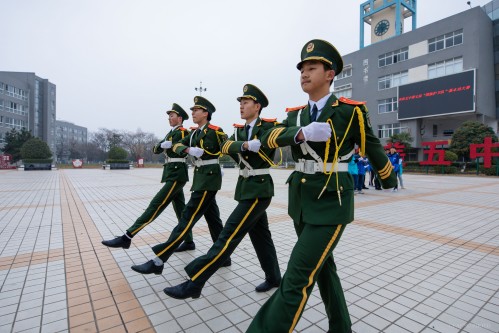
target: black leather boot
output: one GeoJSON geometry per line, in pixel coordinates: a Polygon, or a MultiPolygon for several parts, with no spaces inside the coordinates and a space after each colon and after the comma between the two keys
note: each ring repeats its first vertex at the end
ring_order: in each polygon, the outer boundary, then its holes
{"type": "Polygon", "coordinates": [[[149,261],[143,264],[139,265],[134,265],[130,268],[138,273],[145,274],[150,274],[155,273],[153,274],[159,275],[163,272],[164,264],[160,266],[155,265],[155,264],[153,260],[149,260],[149,261]]]}
{"type": "Polygon", "coordinates": [[[172,287],[168,287],[163,290],[165,294],[171,297],[176,299],[199,298],[203,287],[202,285],[197,284],[191,280],[188,280],[178,285],[172,287]]]}
{"type": "Polygon", "coordinates": [[[230,257],[220,266],[223,267],[227,267],[231,266],[231,259],[230,257]]]}
{"type": "Polygon", "coordinates": [[[124,235],[123,236],[117,237],[111,240],[104,240],[100,243],[108,247],[115,248],[120,248],[127,249],[130,247],[131,243],[131,239],[130,239],[124,235]]]}
{"type": "Polygon", "coordinates": [[[280,279],[278,282],[274,282],[267,280],[264,281],[264,282],[259,285],[255,288],[256,292],[265,292],[271,290],[272,288],[276,288],[279,287],[280,283],[280,279]]]}
{"type": "Polygon", "coordinates": [[[195,243],[193,242],[184,242],[173,251],[175,252],[181,252],[185,251],[194,250],[195,248],[195,243]]]}

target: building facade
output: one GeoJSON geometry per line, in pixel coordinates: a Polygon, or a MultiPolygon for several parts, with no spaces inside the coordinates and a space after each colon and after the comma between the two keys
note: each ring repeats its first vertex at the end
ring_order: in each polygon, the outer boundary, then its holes
{"type": "Polygon", "coordinates": [[[4,143],[5,133],[9,132],[12,128],[19,130],[23,127],[32,132],[32,135],[41,139],[47,143],[55,157],[55,135],[56,113],[56,86],[47,80],[39,77],[33,73],[25,72],[14,72],[0,71],[0,147],[3,147],[4,143]]]}
{"type": "Polygon", "coordinates": [[[449,140],[454,132],[464,121],[471,120],[479,121],[491,127],[497,132],[499,114],[497,110],[494,65],[499,57],[494,62],[494,31],[492,21],[482,8],[476,7],[420,28],[372,44],[352,53],[343,56],[345,66],[343,72],[334,80],[334,92],[337,97],[343,96],[367,102],[373,128],[383,142],[393,134],[408,132],[413,139],[412,146],[416,149],[411,159],[422,159],[422,142],[428,141],[449,140]],[[462,95],[467,104],[463,106],[457,95],[462,95]],[[464,75],[471,81],[464,84],[460,75],[464,75]]]}
{"type": "Polygon", "coordinates": [[[58,162],[67,163],[72,156],[72,152],[87,143],[87,128],[79,126],[67,121],[57,120],[56,123],[56,154],[58,162]]]}

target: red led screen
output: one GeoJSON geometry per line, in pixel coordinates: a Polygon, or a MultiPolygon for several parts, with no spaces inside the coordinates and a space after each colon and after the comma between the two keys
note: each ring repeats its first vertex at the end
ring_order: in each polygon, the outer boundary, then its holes
{"type": "Polygon", "coordinates": [[[449,114],[475,111],[474,94],[475,96],[475,71],[472,70],[459,73],[423,81],[400,86],[398,88],[398,118],[399,120],[429,117],[449,114]]]}

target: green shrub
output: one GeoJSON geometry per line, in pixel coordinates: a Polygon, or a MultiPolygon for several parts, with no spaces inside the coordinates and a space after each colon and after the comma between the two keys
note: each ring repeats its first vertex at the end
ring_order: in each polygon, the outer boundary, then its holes
{"type": "Polygon", "coordinates": [[[447,161],[453,161],[451,162],[457,161],[458,157],[458,155],[451,151],[447,150],[445,152],[444,160],[447,161]]]}
{"type": "MultiPolygon", "coordinates": [[[[115,146],[110,149],[108,153],[108,159],[111,160],[126,160],[128,155],[127,151],[124,149],[120,147],[115,146]]],[[[114,163],[118,163],[120,162],[116,162],[114,163]]],[[[128,161],[129,160],[125,161],[128,162],[128,161]]]]}
{"type": "MultiPolygon", "coordinates": [[[[21,150],[21,156],[23,160],[38,160],[42,159],[45,160],[50,159],[49,163],[52,162],[52,153],[47,143],[38,138],[32,138],[27,141],[22,145],[21,150]]],[[[31,163],[37,163],[32,161],[31,163]]],[[[37,162],[40,163],[45,163],[43,162],[37,162]]]]}
{"type": "Polygon", "coordinates": [[[119,159],[110,159],[106,160],[106,163],[110,164],[111,163],[124,163],[128,164],[131,163],[127,160],[119,159]]]}
{"type": "Polygon", "coordinates": [[[491,168],[484,168],[483,164],[482,166],[481,164],[479,168],[480,173],[481,173],[488,176],[496,176],[497,174],[497,167],[494,165],[493,164],[491,168]]]}

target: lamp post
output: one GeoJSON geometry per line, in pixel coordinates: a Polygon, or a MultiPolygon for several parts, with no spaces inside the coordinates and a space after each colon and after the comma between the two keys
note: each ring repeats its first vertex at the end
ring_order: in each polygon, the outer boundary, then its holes
{"type": "Polygon", "coordinates": [[[200,96],[202,96],[202,92],[207,90],[207,89],[202,87],[202,83],[201,81],[199,87],[196,87],[195,90],[198,91],[200,96]]]}

